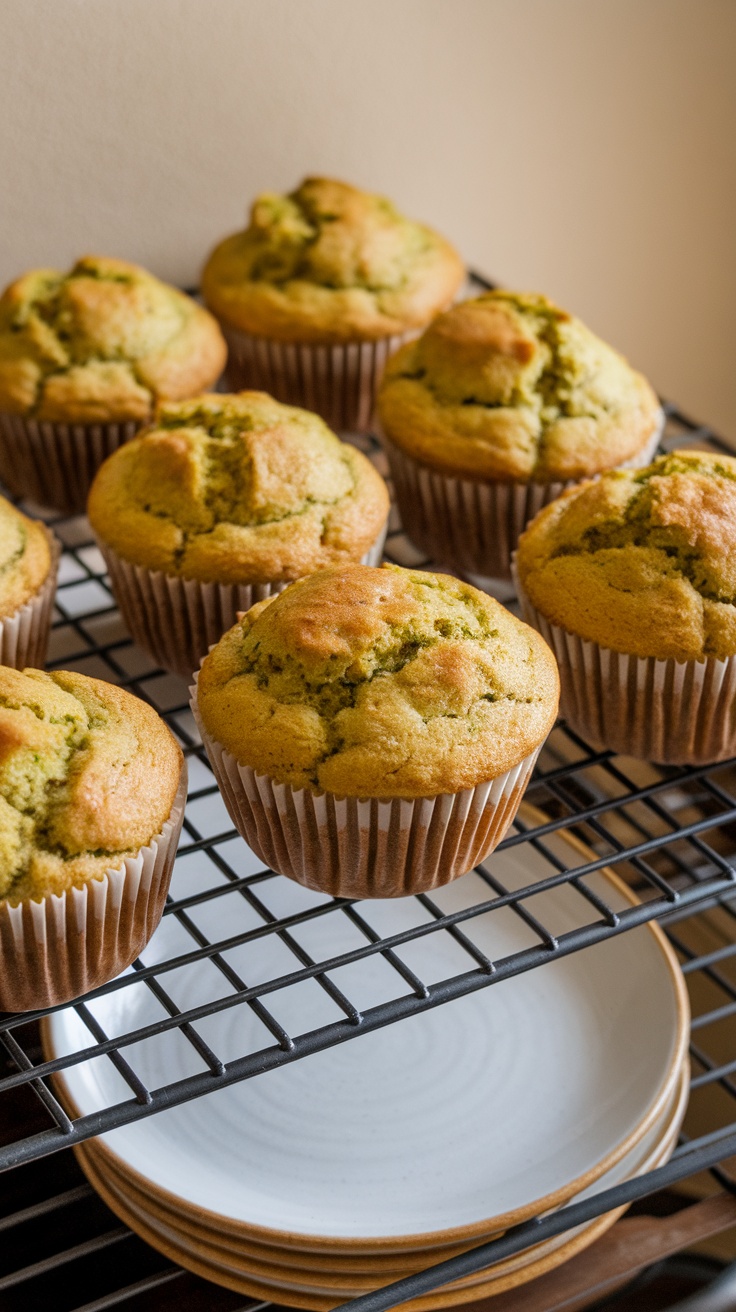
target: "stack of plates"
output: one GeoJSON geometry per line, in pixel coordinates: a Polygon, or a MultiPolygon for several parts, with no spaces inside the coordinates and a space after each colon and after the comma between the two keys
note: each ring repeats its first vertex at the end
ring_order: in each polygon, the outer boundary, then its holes
{"type": "MultiPolygon", "coordinates": [[[[326,1309],[487,1241],[515,1223],[593,1194],[664,1163],[674,1147],[687,1099],[687,999],[678,965],[659,930],[643,927],[342,1045],[107,1134],[76,1149],[85,1173],[115,1213],[152,1245],[196,1273],[247,1295],[305,1308],[326,1309]]],[[[589,1244],[616,1220],[611,1213],[404,1306],[419,1309],[445,1306],[504,1291],[550,1270],[589,1244]]],[[[87,1114],[126,1096],[110,1060],[98,1057],[58,1076],[61,1096],[73,1112],[87,1114]]],[[[133,1065],[153,1090],[190,1074],[187,1042],[174,1031],[129,1051],[133,1065]]],[[[96,1000],[92,1009],[109,1036],[157,1021],[161,1013],[153,994],[141,985],[96,1000]]],[[[534,941],[534,935],[512,910],[464,922],[463,931],[496,962],[534,941]]],[[[226,1059],[260,1047],[257,1018],[241,1005],[206,1019],[205,1038],[226,1059]]],[[[558,936],[589,922],[592,907],[566,884],[531,899],[527,906],[558,936]]],[[[525,846],[494,854],[488,864],[508,888],[521,888],[554,872],[544,857],[525,846]]],[[[457,974],[459,946],[444,932],[412,945],[411,965],[429,982],[457,974]]],[[[88,1045],[89,1035],[70,1008],[49,1018],[44,1036],[48,1055],[63,1055],[88,1045]]],[[[472,873],[434,895],[445,911],[475,904],[489,892],[472,873]]],[[[361,907],[383,935],[405,928],[412,899],[361,907]]],[[[386,963],[379,957],[363,963],[359,980],[363,1008],[385,999],[386,963]]],[[[311,920],[308,949],[314,957],[336,950],[333,913],[311,920]]],[[[201,1000],[206,960],[182,973],[176,1000],[182,1008],[201,1000]]],[[[601,871],[587,880],[593,890],[619,909],[633,899],[613,876],[601,871]]],[[[224,897],[207,902],[209,935],[234,933],[224,897]]],[[[307,993],[288,1018],[293,1034],[316,1027],[307,993]]],[[[557,859],[579,865],[580,855],[564,838],[549,841],[557,859]]],[[[170,953],[165,930],[147,960],[170,953]]]]}

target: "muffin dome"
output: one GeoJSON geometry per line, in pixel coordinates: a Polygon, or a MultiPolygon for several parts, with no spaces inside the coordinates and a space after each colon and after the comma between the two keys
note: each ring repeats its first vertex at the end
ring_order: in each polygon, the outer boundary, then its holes
{"type": "Polygon", "coordinates": [[[515,481],[565,481],[592,475],[634,458],[655,434],[660,416],[658,400],[650,385],[618,354],[579,321],[542,296],[498,291],[461,303],[434,321],[419,339],[402,347],[389,361],[378,399],[378,411],[387,437],[414,458],[445,473],[484,480],[515,481]]]}
{"type": "Polygon", "coordinates": [[[202,290],[206,303],[225,324],[242,331],[288,342],[336,342],[377,339],[421,326],[451,301],[464,277],[463,263],[450,244],[426,226],[403,218],[387,200],[338,181],[309,177],[288,197],[265,193],[253,202],[248,229],[221,241],[209,258],[202,273],[202,290]]]}
{"type": "Polygon", "coordinates": [[[225,343],[214,319],[190,298],[135,265],[118,260],[91,256],[81,259],[67,275],[51,270],[31,271],[9,286],[0,299],[0,410],[45,421],[84,423],[150,419],[157,400],[188,397],[215,383],[227,358],[225,343]]]}
{"type": "Polygon", "coordinates": [[[206,582],[243,584],[290,580],[332,563],[360,558],[376,542],[390,508],[384,482],[361,452],[341,442],[316,415],[278,403],[262,392],[244,392],[234,395],[212,394],[160,407],[155,426],[118,449],[101,467],[91,490],[88,507],[90,521],[99,538],[130,563],[206,582]]]}
{"type": "Polygon", "coordinates": [[[682,451],[660,458],[643,470],[612,472],[570,491],[542,511],[521,538],[517,556],[518,577],[531,602],[549,621],[601,646],[647,658],[701,661],[711,656],[722,659],[736,654],[736,459],[708,453],[682,451]]]}
{"type": "Polygon", "coordinates": [[[206,732],[242,764],[293,787],[356,797],[422,797],[472,788],[511,769],[543,742],[556,717],[559,687],[555,660],[542,638],[488,596],[453,577],[389,567],[379,569],[356,565],[322,571],[298,582],[277,597],[257,604],[222,638],[203,663],[198,684],[198,707],[206,732]]]}
{"type": "Polygon", "coordinates": [[[10,616],[36,592],[47,577],[51,566],[51,554],[49,537],[42,524],[27,517],[6,500],[0,497],[0,618],[10,616]]]}
{"type": "Polygon", "coordinates": [[[169,817],[181,774],[182,754],[176,741],[153,709],[120,688],[76,673],[29,670],[22,672],[0,666],[0,896],[13,904],[77,886],[119,864],[155,836],[169,817]]]}

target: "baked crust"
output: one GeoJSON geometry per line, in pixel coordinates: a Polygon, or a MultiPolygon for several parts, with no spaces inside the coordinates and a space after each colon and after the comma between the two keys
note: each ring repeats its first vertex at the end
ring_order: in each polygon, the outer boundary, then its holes
{"type": "Polygon", "coordinates": [[[354,565],[319,572],[294,584],[276,598],[255,604],[210,652],[201,669],[198,685],[198,708],[207,732],[242,764],[292,787],[356,797],[415,797],[457,792],[501,775],[529,755],[546,738],[557,714],[559,688],[556,661],[541,637],[488,596],[455,578],[387,566],[381,569],[354,565]]]}
{"type": "Polygon", "coordinates": [[[466,274],[455,248],[430,228],[402,217],[389,201],[338,181],[309,177],[290,196],[262,195],[252,205],[248,229],[224,239],[212,252],[202,272],[202,292],[207,305],[227,327],[285,342],[322,343],[377,339],[421,327],[451,302],[466,274]]]}
{"type": "Polygon", "coordinates": [[[10,285],[0,298],[0,409],[44,421],[84,423],[150,420],[157,400],[181,400],[215,383],[227,359],[225,342],[214,318],[191,299],[135,265],[113,259],[90,256],[80,259],[68,275],[52,270],[32,270],[10,285]]]}
{"type": "Polygon", "coordinates": [[[555,624],[604,647],[645,658],[704,661],[708,656],[724,659],[736,654],[736,458],[701,452],[679,451],[662,457],[643,470],[612,472],[569,491],[538,514],[519,541],[517,564],[521,584],[537,610],[555,624]]]}
{"type": "Polygon", "coordinates": [[[148,843],[161,829],[171,811],[181,772],[182,753],[171,733],[153,709],[122,689],[74,672],[0,669],[0,895],[12,904],[64,891],[99,876],[148,843]]]}
{"type": "Polygon", "coordinates": [[[98,537],[131,564],[205,582],[246,583],[289,581],[329,564],[360,559],[376,541],[389,512],[387,486],[364,455],[338,439],[316,414],[278,403],[264,393],[250,391],[232,395],[211,394],[160,407],[155,426],[118,449],[99,469],[90,492],[87,514],[98,537]]]}
{"type": "Polygon", "coordinates": [[[13,614],[35,594],[47,578],[51,565],[51,552],[48,534],[42,524],[27,517],[6,500],[0,497],[0,619],[13,614]]]}
{"type": "Polygon", "coordinates": [[[657,397],[646,380],[580,322],[542,296],[497,291],[460,303],[435,320],[418,340],[406,344],[389,360],[378,396],[378,410],[385,435],[415,459],[447,474],[492,481],[565,481],[589,476],[623,463],[642,450],[654,434],[661,414],[657,397]]]}

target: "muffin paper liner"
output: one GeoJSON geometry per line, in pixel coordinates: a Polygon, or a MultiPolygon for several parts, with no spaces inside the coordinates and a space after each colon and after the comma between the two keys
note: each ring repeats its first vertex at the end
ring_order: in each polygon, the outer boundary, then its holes
{"type": "MultiPolygon", "coordinates": [[[[256,602],[283,591],[290,581],[238,585],[207,583],[150,570],[127,562],[98,538],[98,543],[108,568],[112,590],[126,625],[137,644],[146,651],[164,668],[189,679],[209,650],[236,621],[238,613],[246,611],[256,602]]],[[[377,565],[381,558],[388,525],[384,525],[374,545],[361,559],[363,564],[377,565]]]]}
{"type": "Polygon", "coordinates": [[[232,329],[220,324],[228,344],[227,383],[232,390],[255,389],[267,392],[281,402],[301,407],[319,414],[331,428],[349,432],[366,432],[371,428],[375,396],[388,358],[404,343],[418,335],[414,332],[385,337],[376,341],[335,344],[310,344],[286,343],[232,329]]]}
{"type": "Polygon", "coordinates": [[[242,765],[206,732],[199,716],[195,682],[191,704],[212,769],[234,825],[251,848],[268,867],[313,890],[341,897],[360,898],[400,897],[428,891],[448,883],[474,867],[498,845],[513,820],[532,773],[541,745],[508,772],[469,790],[418,799],[362,800],[292,788],[242,765]]]}
{"type": "Polygon", "coordinates": [[[42,422],[6,413],[0,415],[0,478],[13,494],[29,499],[40,505],[71,513],[85,512],[89,489],[99,467],[118,447],[132,438],[144,425],[137,421],[95,424],[65,424],[58,422],[42,422]]]}
{"type": "MultiPolygon", "coordinates": [[[[547,483],[478,481],[444,474],[419,463],[381,433],[388,458],[403,526],[410,539],[433,559],[486,579],[511,579],[510,561],[521,534],[527,525],[542,508],[580,480],[547,483]]],[[[616,468],[640,468],[651,462],[660,440],[664,423],[662,414],[655,433],[639,453],[616,468]]]]}
{"type": "Polygon", "coordinates": [[[0,1010],[23,1012],[65,1003],[107,982],[129,966],[149,941],[162,916],[183,819],[187,788],[187,771],[185,763],[169,818],[155,837],[134,856],[126,857],[122,865],[63,893],[49,895],[39,901],[27,900],[12,908],[7,901],[0,902],[0,1010]]]}
{"type": "Polygon", "coordinates": [[[11,615],[0,619],[0,664],[22,670],[28,666],[43,669],[45,664],[50,626],[56,589],[61,544],[49,530],[45,528],[51,552],[51,563],[47,577],[35,593],[11,615]]]}
{"type": "Polygon", "coordinates": [[[514,574],[524,619],[544,637],[557,658],[561,683],[560,713],[572,729],[594,748],[608,750],[661,764],[704,765],[736,756],[736,658],[679,661],[644,658],[618,652],[582,638],[547,620],[533,605],[514,574]]]}

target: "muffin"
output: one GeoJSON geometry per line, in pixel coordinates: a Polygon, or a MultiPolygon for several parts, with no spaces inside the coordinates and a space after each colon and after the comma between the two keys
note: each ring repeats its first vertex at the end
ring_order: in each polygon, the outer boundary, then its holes
{"type": "Polygon", "coordinates": [[[662,457],[643,470],[612,472],[572,489],[540,513],[521,538],[515,563],[524,615],[544,635],[558,657],[562,686],[561,710],[571,727],[592,745],[662,763],[705,764],[736,755],[736,459],[703,452],[681,451],[662,457]]]}
{"type": "Polygon", "coordinates": [[[645,465],[657,449],[663,418],[656,395],[644,378],[579,321],[542,296],[495,291],[460,304],[435,320],[418,340],[404,346],[389,362],[378,400],[378,411],[404,526],[411,539],[431,557],[473,574],[500,579],[510,578],[510,558],[524,526],[544,504],[558,496],[568,484],[619,466],[645,465]]]}
{"type": "Polygon", "coordinates": [[[92,478],[101,461],[151,419],[158,400],[184,400],[213,384],[221,373],[226,357],[225,343],[213,317],[191,299],[135,265],[118,260],[91,256],[81,259],[68,274],[36,269],[11,284],[0,298],[0,477],[14,494],[66,511],[83,511],[92,478]]]}
{"type": "Polygon", "coordinates": [[[97,987],[127,967],[145,946],[161,917],[182,822],[187,773],[178,744],[153,709],[118,687],[72,672],[0,669],[0,1010],[22,1011],[59,1004],[97,987]]]}
{"type": "Polygon", "coordinates": [[[56,584],[60,547],[58,541],[43,524],[27,517],[9,502],[0,496],[0,664],[20,669],[30,665],[43,667],[45,660],[56,584]]]}
{"type": "Polygon", "coordinates": [[[365,456],[339,440],[316,415],[280,404],[261,392],[245,392],[234,395],[214,394],[160,407],[155,426],[121,448],[101,467],[91,490],[87,512],[107,563],[116,599],[133,638],[163,666],[188,678],[212,644],[234,623],[237,613],[303,575],[332,564],[363,560],[375,563],[380,559],[389,508],[388,489],[365,456]]]}
{"type": "Polygon", "coordinates": [[[290,195],[263,194],[252,205],[248,229],[223,240],[211,254],[202,273],[202,291],[206,303],[221,323],[229,347],[228,378],[231,387],[260,387],[281,400],[316,411],[337,430],[364,431],[370,424],[375,390],[388,355],[409,335],[421,329],[452,301],[465,277],[461,259],[447,241],[429,228],[401,216],[389,201],[339,181],[309,177],[290,195]]]}
{"type": "Polygon", "coordinates": [[[540,637],[491,598],[455,578],[386,566],[381,570],[355,564],[321,571],[296,583],[279,596],[257,604],[216,644],[202,665],[192,702],[209,758],[235,826],[265,864],[311,888],[344,897],[394,897],[429,890],[466,872],[490,853],[512,822],[541,746],[556,718],[559,687],[554,657],[540,637]]]}

